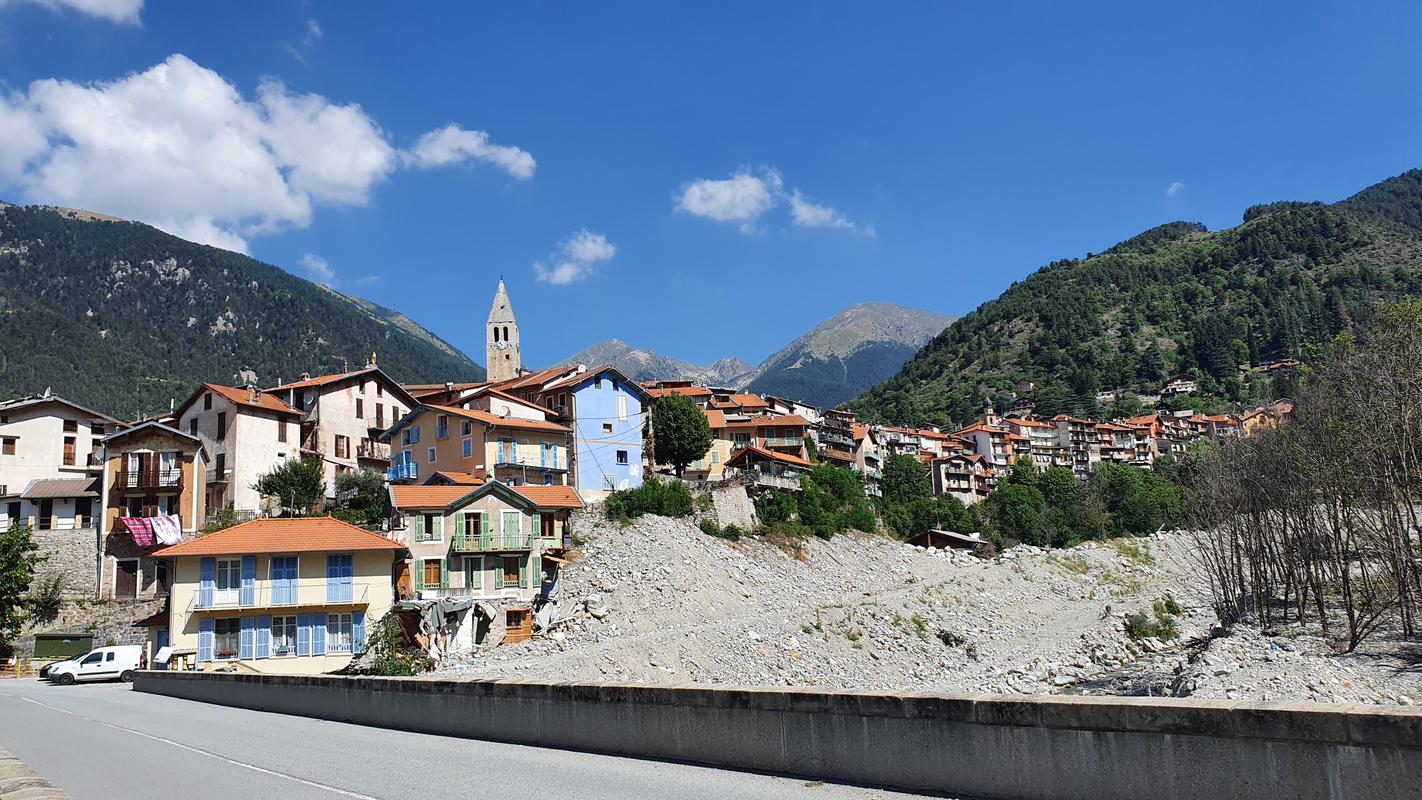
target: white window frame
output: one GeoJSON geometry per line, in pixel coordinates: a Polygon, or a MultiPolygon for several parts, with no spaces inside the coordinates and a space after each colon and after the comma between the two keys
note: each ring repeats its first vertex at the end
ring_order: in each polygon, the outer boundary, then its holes
{"type": "Polygon", "coordinates": [[[213,584],[213,605],[237,605],[240,599],[241,583],[241,558],[234,559],[216,559],[213,584]],[[224,572],[233,584],[227,588],[222,587],[224,572]]]}
{"type": "Polygon", "coordinates": [[[298,635],[297,620],[296,615],[277,615],[272,617],[272,624],[270,636],[270,656],[280,658],[297,656],[297,639],[298,635]],[[282,630],[283,634],[289,633],[289,648],[284,652],[278,652],[278,630],[282,630]]]}
{"type": "Polygon", "coordinates": [[[630,464],[630,460],[629,451],[620,449],[615,451],[616,465],[626,465],[630,464]]]}
{"type": "Polygon", "coordinates": [[[427,462],[433,464],[431,463],[436,463],[437,459],[436,448],[434,447],[429,447],[427,451],[427,462]]]}
{"type": "Polygon", "coordinates": [[[238,660],[241,655],[241,618],[235,617],[228,618],[220,617],[214,620],[212,656],[213,660],[238,660]],[[232,637],[232,656],[218,656],[223,649],[219,644],[219,637],[226,635],[218,632],[217,627],[219,623],[232,623],[236,626],[230,633],[232,637]]]}
{"type": "Polygon", "coordinates": [[[352,613],[327,613],[326,648],[326,653],[354,653],[352,613]]]}
{"type": "Polygon", "coordinates": [[[626,395],[619,394],[616,399],[617,413],[617,417],[620,422],[628,422],[628,404],[626,395]]]}

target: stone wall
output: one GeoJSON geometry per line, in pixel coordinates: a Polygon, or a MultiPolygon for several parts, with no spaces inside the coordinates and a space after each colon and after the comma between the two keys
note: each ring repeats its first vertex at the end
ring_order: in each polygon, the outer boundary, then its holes
{"type": "Polygon", "coordinates": [[[754,530],[757,525],[754,505],[745,486],[739,485],[733,485],[711,489],[710,493],[718,522],[721,526],[735,525],[746,531],[754,530]]]}
{"type": "Polygon", "coordinates": [[[542,684],[530,682],[146,672],[136,679],[135,690],[239,707],[427,733],[694,763],[942,794],[1041,800],[1084,798],[1114,800],[1263,797],[1300,800],[1422,798],[1422,711],[1383,707],[1090,697],[943,696],[926,693],[838,693],[760,688],[702,688],[609,684],[542,684]]]}
{"type": "Polygon", "coordinates": [[[98,533],[92,528],[64,530],[33,530],[34,539],[45,559],[37,568],[35,585],[56,575],[62,578],[65,597],[71,599],[89,599],[96,596],[96,567],[98,547],[98,533]]]}

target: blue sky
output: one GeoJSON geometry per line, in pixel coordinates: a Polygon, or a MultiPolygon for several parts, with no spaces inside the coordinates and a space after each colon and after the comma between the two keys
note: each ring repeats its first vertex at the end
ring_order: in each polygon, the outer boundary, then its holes
{"type": "Polygon", "coordinates": [[[498,276],[505,277],[522,326],[525,362],[540,366],[612,336],[698,362],[733,354],[756,362],[844,305],[877,299],[962,315],[1051,259],[1098,251],[1145,228],[1177,218],[1232,226],[1248,204],[1283,199],[1335,200],[1422,162],[1422,3],[728,3],[429,4],[159,3],[136,0],[0,0],[0,199],[93,207],[230,247],[401,310],[483,362],[483,322],[498,276]]]}

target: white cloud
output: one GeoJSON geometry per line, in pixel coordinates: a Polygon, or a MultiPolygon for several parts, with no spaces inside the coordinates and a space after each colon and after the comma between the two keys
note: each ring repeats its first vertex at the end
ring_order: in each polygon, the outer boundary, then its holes
{"type": "Polygon", "coordinates": [[[872,227],[862,227],[852,222],[840,212],[830,207],[815,204],[807,200],[799,190],[795,188],[788,199],[793,221],[798,227],[842,229],[857,231],[872,238],[876,235],[872,227]]]}
{"type": "Polygon", "coordinates": [[[568,239],[551,260],[555,266],[549,267],[541,261],[533,264],[536,281],[556,285],[567,285],[590,277],[596,273],[595,264],[613,259],[617,249],[603,234],[582,229],[568,239]]]}
{"type": "Polygon", "coordinates": [[[314,46],[315,42],[322,38],[323,32],[317,20],[313,19],[308,19],[306,25],[305,33],[302,40],[302,44],[308,47],[314,46]]]}
{"type": "Polygon", "coordinates": [[[750,223],[777,204],[782,185],[781,177],[775,170],[764,170],[760,177],[745,171],[737,173],[726,179],[697,179],[683,188],[677,202],[677,208],[691,214],[723,222],[750,223]]]}
{"type": "Polygon", "coordinates": [[[1178,196],[1186,187],[1186,185],[1176,180],[1169,185],[1165,192],[1165,196],[1172,199],[1178,196]]]}
{"type": "MultiPolygon", "coordinates": [[[[29,0],[55,10],[68,9],[115,23],[138,24],[144,0],[29,0]]],[[[1,6],[18,0],[0,0],[1,6]]]]}
{"type": "Polygon", "coordinates": [[[426,168],[452,165],[470,159],[484,161],[499,167],[513,177],[526,180],[534,175],[536,162],[532,155],[518,147],[489,144],[489,135],[482,131],[466,130],[455,124],[450,124],[443,128],[424,134],[409,151],[404,154],[406,162],[414,166],[426,168]]]}
{"type": "Polygon", "coordinates": [[[336,282],[336,273],[327,260],[315,254],[308,253],[302,255],[298,262],[308,273],[314,281],[330,286],[334,286],[336,282]]]}
{"type": "Polygon", "coordinates": [[[810,202],[799,189],[793,188],[787,193],[780,173],[772,168],[763,168],[758,175],[744,169],[725,179],[717,180],[699,179],[683,186],[675,204],[678,209],[699,216],[723,222],[739,222],[741,232],[750,233],[756,230],[755,222],[764,214],[782,203],[788,203],[793,223],[798,227],[853,230],[869,237],[876,235],[872,227],[857,225],[835,209],[810,202]]]}
{"type": "Polygon", "coordinates": [[[250,100],[220,75],[178,54],[157,65],[114,81],[88,84],[50,79],[35,81],[24,91],[0,96],[0,188],[26,201],[85,208],[147,222],[176,235],[243,252],[250,237],[309,225],[316,205],[365,205],[372,191],[401,164],[401,153],[357,103],[339,104],[319,95],[292,92],[278,80],[264,80],[250,100]]]}

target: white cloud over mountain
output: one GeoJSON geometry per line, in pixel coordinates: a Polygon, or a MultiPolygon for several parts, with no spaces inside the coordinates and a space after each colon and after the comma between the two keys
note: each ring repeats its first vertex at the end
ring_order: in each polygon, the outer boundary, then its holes
{"type": "Polygon", "coordinates": [[[220,75],[178,54],[157,65],[114,81],[88,84],[50,79],[35,81],[27,90],[0,97],[0,184],[17,189],[25,201],[85,208],[147,222],[182,237],[244,252],[250,237],[309,225],[316,206],[365,205],[373,189],[404,163],[425,167],[450,165],[471,159],[486,161],[519,178],[532,177],[533,157],[520,149],[489,144],[487,134],[452,125],[421,137],[412,151],[402,154],[358,103],[339,104],[319,95],[294,92],[275,79],[263,81],[250,99],[220,75]]]}
{"type": "Polygon", "coordinates": [[[596,273],[595,265],[612,259],[618,249],[602,234],[583,229],[577,232],[565,242],[550,260],[552,267],[537,261],[533,265],[536,281],[556,285],[567,285],[590,277],[596,273]]]}
{"type": "Polygon", "coordinates": [[[798,227],[852,230],[873,237],[873,228],[854,223],[836,209],[810,202],[796,187],[786,192],[781,174],[773,168],[764,168],[756,172],[745,168],[724,179],[697,179],[686,184],[679,190],[675,204],[678,210],[715,221],[740,223],[740,230],[748,234],[756,229],[756,222],[767,212],[784,203],[788,204],[793,224],[798,227]]]}

